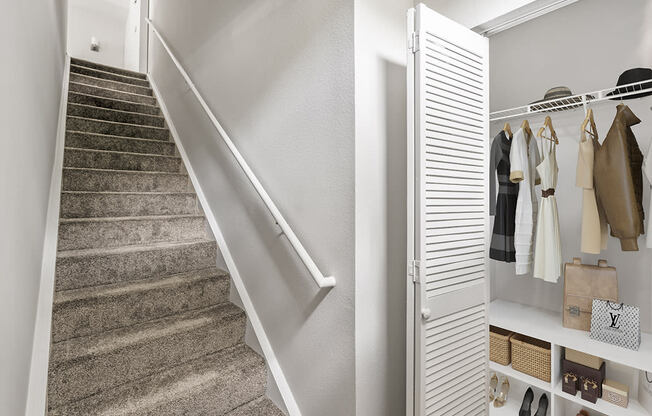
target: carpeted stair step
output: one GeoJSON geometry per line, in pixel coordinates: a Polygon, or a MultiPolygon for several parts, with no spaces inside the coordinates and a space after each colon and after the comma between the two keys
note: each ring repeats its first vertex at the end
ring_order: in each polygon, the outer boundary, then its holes
{"type": "Polygon", "coordinates": [[[183,364],[160,373],[133,381],[73,403],[50,409],[49,415],[84,416],[91,415],[150,416],[176,416],[223,415],[264,394],[266,377],[266,371],[263,359],[248,347],[242,344],[237,345],[183,364]]]}
{"type": "Polygon", "coordinates": [[[137,124],[122,123],[84,118],[72,116],[67,116],[66,130],[121,136],[169,141],[170,134],[168,129],[159,127],[137,125],[137,124]]]}
{"type": "Polygon", "coordinates": [[[62,291],[109,284],[147,279],[159,278],[176,274],[190,272],[202,269],[216,267],[217,247],[215,241],[209,240],[198,240],[169,243],[157,243],[145,245],[127,246],[104,249],[94,249],[59,251],[56,262],[56,285],[55,290],[62,291]]]}
{"type": "Polygon", "coordinates": [[[69,103],[67,107],[67,115],[99,120],[109,121],[132,124],[137,124],[145,126],[164,127],[164,118],[159,116],[119,110],[102,108],[90,105],[69,103]]]}
{"type": "Polygon", "coordinates": [[[142,139],[135,138],[74,131],[66,131],[66,146],[71,147],[85,149],[108,150],[112,151],[167,155],[176,155],[176,149],[174,143],[160,140],[142,139]]]}
{"type": "Polygon", "coordinates": [[[63,175],[63,191],[86,191],[109,192],[163,192],[182,193],[193,192],[193,188],[187,174],[181,173],[130,171],[77,168],[64,168],[63,175]]]}
{"type": "Polygon", "coordinates": [[[229,277],[214,267],[206,269],[194,271],[163,278],[159,278],[55,292],[52,319],[52,341],[57,342],[73,338],[87,336],[160,318],[187,311],[228,302],[229,286],[229,277]]]}
{"type": "Polygon", "coordinates": [[[69,92],[68,99],[68,103],[88,105],[103,108],[152,115],[160,115],[160,110],[157,106],[145,104],[141,104],[132,102],[115,99],[72,92],[69,92]]]}
{"type": "MultiPolygon", "coordinates": [[[[246,322],[245,313],[233,304],[226,303],[219,305],[195,310],[123,328],[112,330],[101,334],[71,339],[53,344],[50,358],[49,397],[49,404],[54,407],[90,396],[99,392],[158,372],[165,368],[173,367],[238,344],[243,341],[246,322]]],[[[260,414],[255,412],[248,415],[260,414]]]]}
{"type": "Polygon", "coordinates": [[[150,87],[148,80],[140,78],[119,74],[98,69],[91,68],[86,66],[82,66],[71,64],[71,73],[75,73],[92,77],[115,81],[145,87],[150,87]]]}
{"type": "Polygon", "coordinates": [[[144,73],[109,66],[102,64],[81,59],[77,58],[71,58],[71,65],[81,66],[99,70],[114,73],[131,77],[143,79],[147,79],[147,75],[144,73]]]}
{"type": "Polygon", "coordinates": [[[195,214],[199,213],[196,196],[193,192],[178,193],[168,192],[96,192],[66,191],[62,192],[60,213],[62,218],[118,217],[160,215],[176,215],[195,214]]]}
{"type": "Polygon", "coordinates": [[[163,242],[178,242],[205,239],[212,239],[203,215],[181,215],[177,216],[163,216],[95,218],[61,219],[59,224],[58,241],[58,251],[117,247],[129,245],[148,244],[163,242]]]}
{"type": "Polygon", "coordinates": [[[101,88],[96,86],[83,84],[84,83],[70,82],[69,87],[69,91],[77,93],[103,97],[107,98],[120,100],[142,104],[152,105],[153,106],[157,104],[156,99],[152,96],[128,93],[107,88],[101,88]]]}
{"type": "Polygon", "coordinates": [[[273,403],[273,402],[264,396],[258,398],[235,409],[227,414],[227,416],[285,416],[273,403]]]}
{"type": "Polygon", "coordinates": [[[75,73],[70,73],[70,81],[78,83],[125,92],[147,96],[152,96],[152,89],[148,87],[143,87],[131,84],[88,76],[75,73]]]}
{"type": "Polygon", "coordinates": [[[180,173],[182,169],[182,162],[181,158],[177,156],[151,155],[139,153],[109,151],[105,150],[81,149],[66,147],[64,154],[64,167],[72,167],[102,169],[129,170],[180,173]]]}

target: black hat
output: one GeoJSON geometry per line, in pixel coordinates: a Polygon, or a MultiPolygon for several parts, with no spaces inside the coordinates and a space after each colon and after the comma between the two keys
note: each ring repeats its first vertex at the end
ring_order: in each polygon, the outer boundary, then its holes
{"type": "MultiPolygon", "coordinates": [[[[643,81],[650,80],[651,82],[628,87],[618,88],[606,95],[609,96],[652,88],[652,68],[633,68],[625,71],[618,77],[617,86],[625,85],[643,81]]],[[[634,94],[623,97],[611,98],[614,100],[639,98],[652,95],[652,91],[642,93],[634,94]]]]}

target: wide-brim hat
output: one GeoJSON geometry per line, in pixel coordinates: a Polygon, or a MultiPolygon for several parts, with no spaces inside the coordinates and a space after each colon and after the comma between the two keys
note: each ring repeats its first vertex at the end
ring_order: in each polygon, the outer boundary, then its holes
{"type": "MultiPolygon", "coordinates": [[[[530,103],[530,110],[535,111],[560,111],[580,107],[583,102],[583,96],[574,96],[571,90],[567,87],[563,86],[559,86],[547,90],[542,99],[530,103]]],[[[595,98],[587,94],[586,98],[590,99],[595,98]]]]}
{"type": "MultiPolygon", "coordinates": [[[[652,88],[652,68],[633,68],[625,71],[618,77],[617,86],[619,86],[650,80],[650,82],[626,87],[618,88],[606,95],[611,96],[618,94],[622,94],[652,88]]],[[[612,100],[630,99],[639,98],[652,95],[652,91],[648,91],[641,93],[628,95],[623,97],[612,98],[612,100]]]]}

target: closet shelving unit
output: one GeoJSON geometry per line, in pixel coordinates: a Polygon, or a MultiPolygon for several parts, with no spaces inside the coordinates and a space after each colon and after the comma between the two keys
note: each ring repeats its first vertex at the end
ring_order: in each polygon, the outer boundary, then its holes
{"type": "MultiPolygon", "coordinates": [[[[511,380],[518,380],[521,388],[511,389],[507,405],[502,408],[490,407],[492,416],[514,415],[518,414],[524,389],[531,385],[535,391],[534,410],[541,392],[546,392],[551,402],[548,415],[552,416],[565,415],[563,408],[564,401],[575,403],[579,406],[605,415],[622,416],[652,416],[637,400],[638,383],[637,370],[652,372],[652,334],[643,332],[640,349],[635,351],[596,341],[591,339],[588,332],[563,328],[561,311],[555,312],[495,298],[489,306],[489,321],[491,325],[546,341],[551,344],[551,383],[546,382],[515,370],[511,366],[503,366],[491,361],[489,365],[490,371],[506,376],[511,380]],[[579,393],[573,396],[562,391],[561,361],[564,347],[575,349],[603,358],[608,364],[629,368],[634,375],[628,383],[630,390],[630,399],[627,409],[617,406],[600,399],[594,404],[582,399],[579,393]]],[[[621,98],[652,91],[650,80],[620,86],[526,105],[490,113],[490,121],[494,122],[533,115],[582,108],[585,113],[591,104],[608,100],[621,98]],[[618,88],[619,93],[607,95],[618,88]]]]}

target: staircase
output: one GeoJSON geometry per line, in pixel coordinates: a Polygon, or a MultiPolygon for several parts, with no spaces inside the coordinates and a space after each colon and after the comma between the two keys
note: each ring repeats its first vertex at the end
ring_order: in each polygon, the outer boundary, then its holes
{"type": "Polygon", "coordinates": [[[48,387],[48,415],[83,415],[283,415],[265,396],[266,368],[264,360],[243,343],[246,321],[244,312],[228,301],[230,277],[216,266],[217,247],[153,94],[145,75],[72,58],[69,91],[57,260],[48,387]]]}

